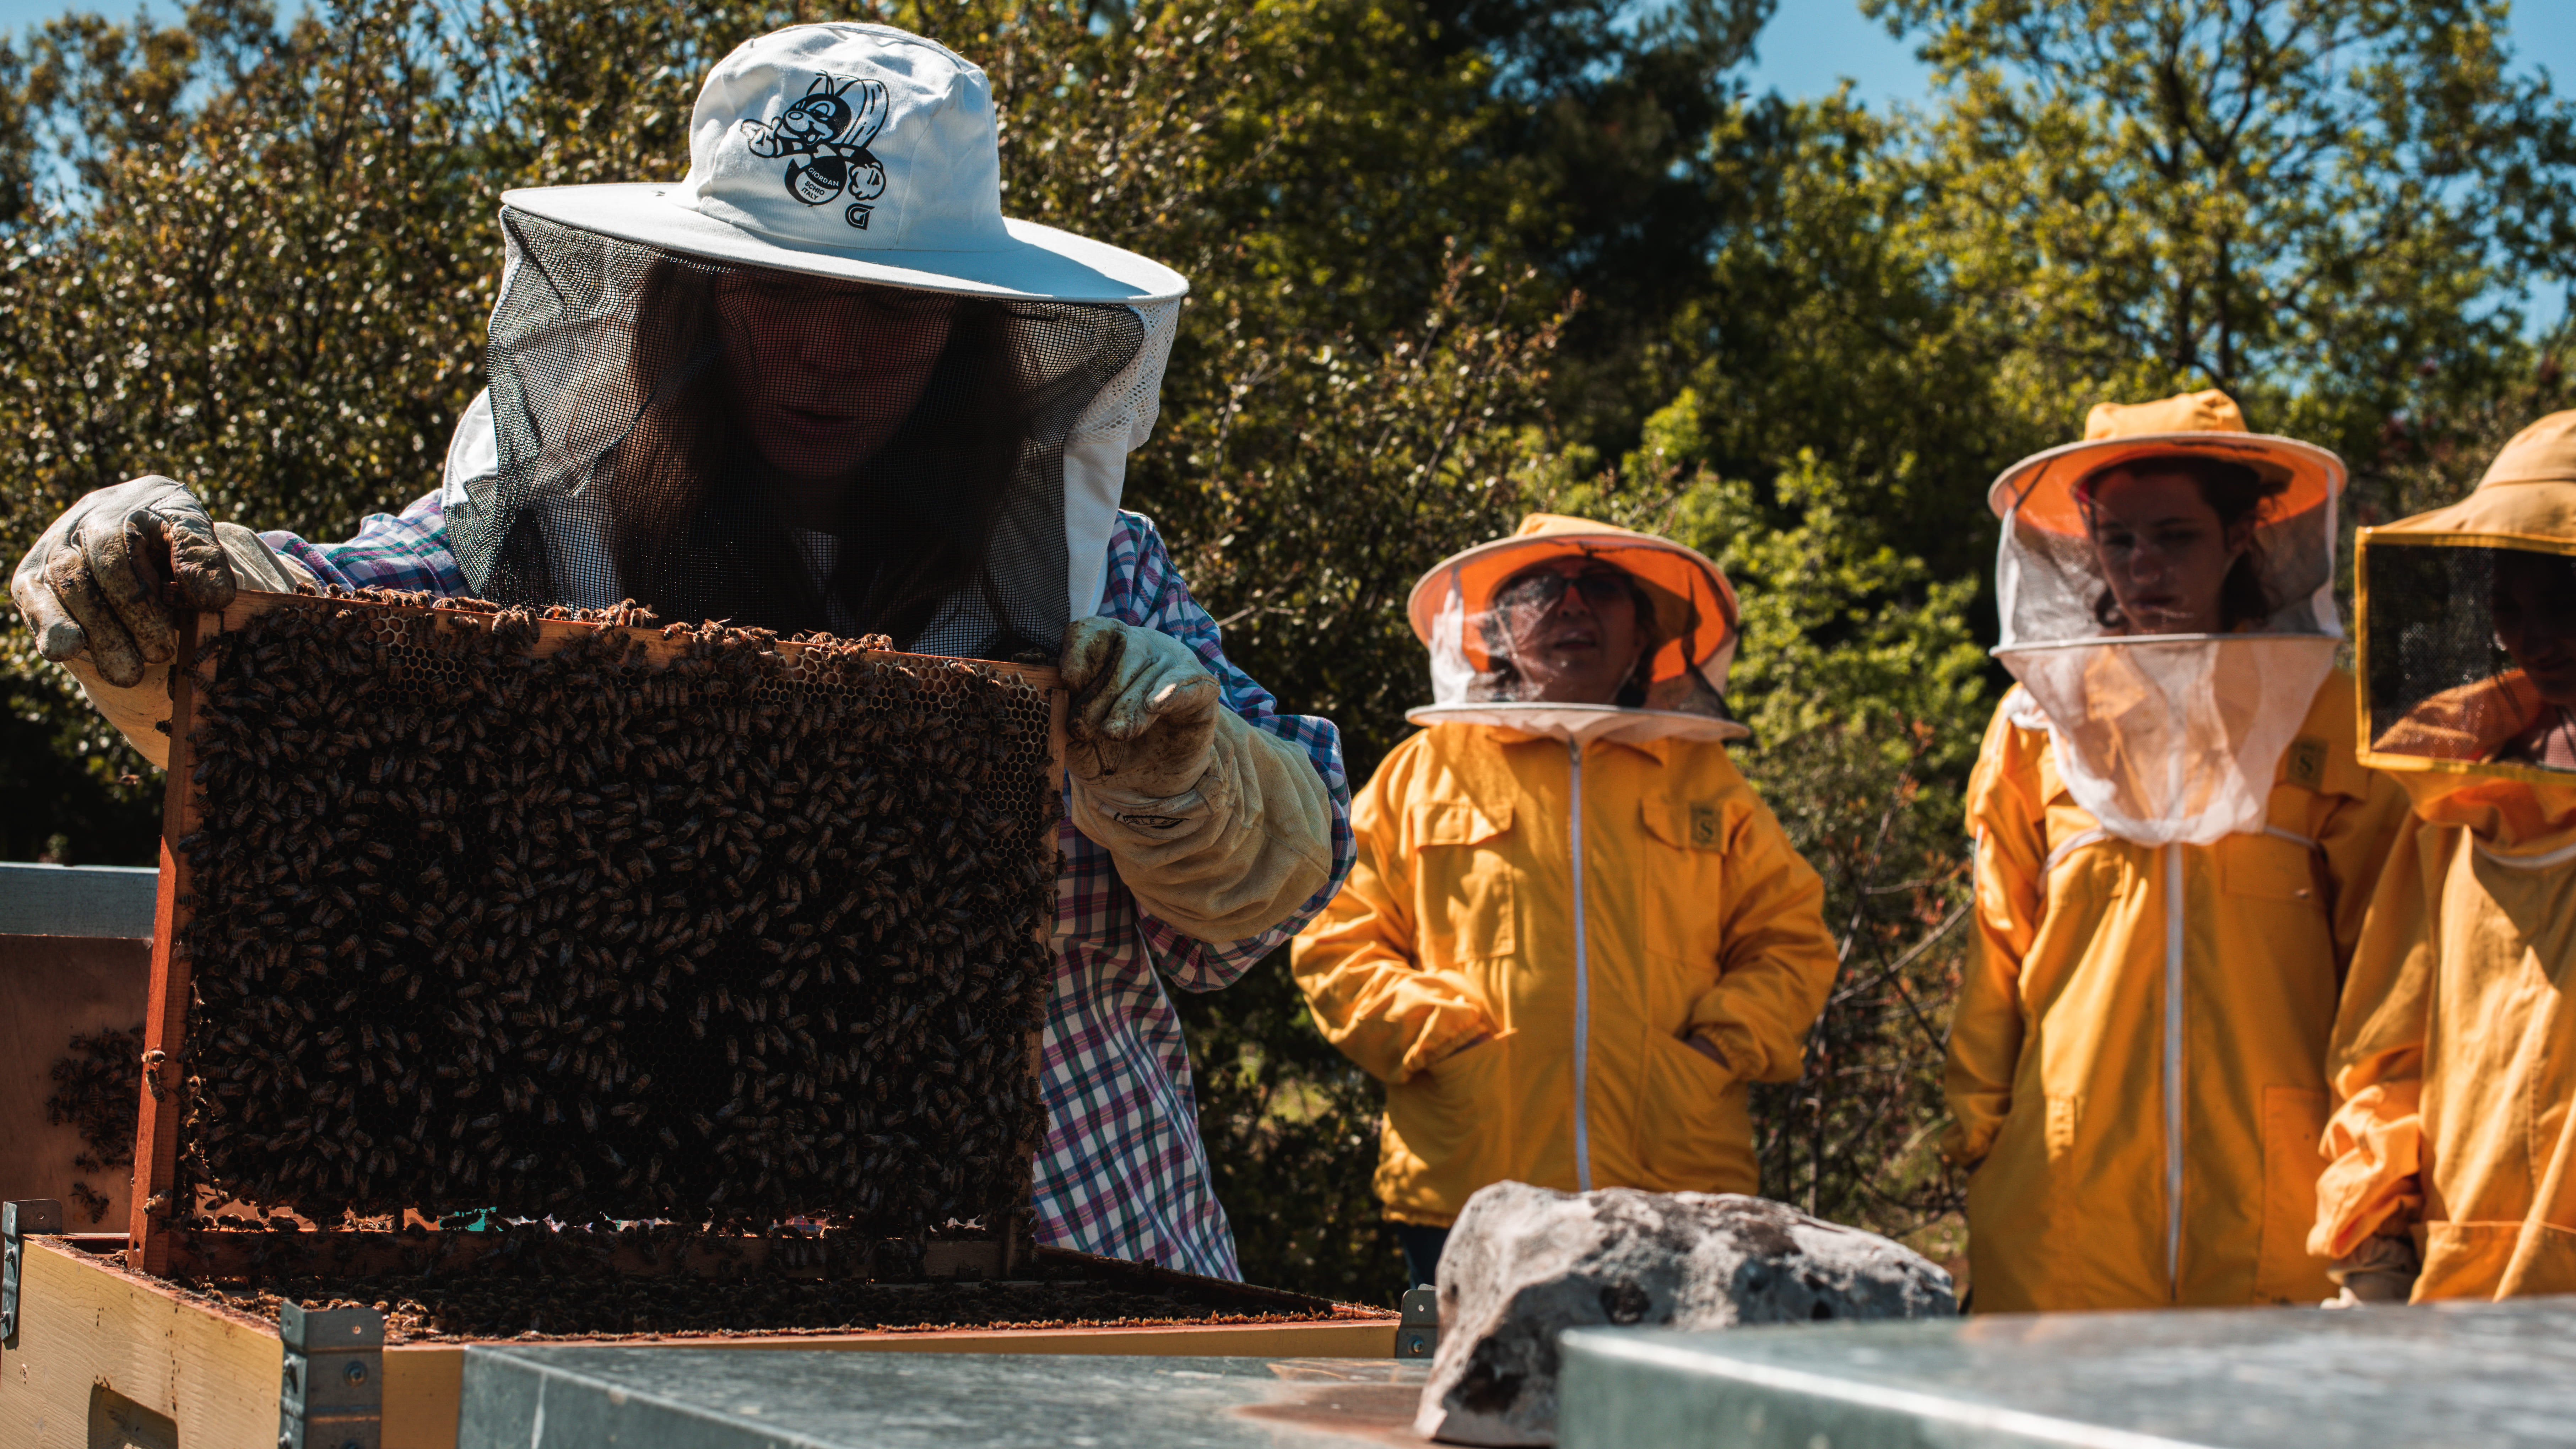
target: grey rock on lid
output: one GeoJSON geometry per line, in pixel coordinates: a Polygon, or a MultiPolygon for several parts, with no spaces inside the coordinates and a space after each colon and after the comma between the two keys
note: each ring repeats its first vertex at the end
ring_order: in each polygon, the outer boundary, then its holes
{"type": "Polygon", "coordinates": [[[1439,1269],[1440,1346],[1415,1424],[1421,1432],[1447,1442],[1483,1445],[1545,1445],[1554,1443],[1560,1332],[1570,1328],[1609,1325],[1667,1325],[1691,1330],[1824,1320],[1953,1317],[1957,1311],[1950,1275],[1916,1253],[1875,1234],[1822,1221],[1767,1199],[1729,1194],[1660,1194],[1621,1188],[1576,1195],[1509,1181],[1486,1187],[1470,1199],[1451,1232],[1439,1269]]]}

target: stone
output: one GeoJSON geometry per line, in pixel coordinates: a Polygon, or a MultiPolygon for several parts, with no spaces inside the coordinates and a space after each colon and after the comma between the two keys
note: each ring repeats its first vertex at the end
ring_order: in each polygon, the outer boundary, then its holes
{"type": "Polygon", "coordinates": [[[1654,1193],[1620,1187],[1577,1195],[1506,1181],[1475,1193],[1453,1227],[1439,1269],[1440,1344],[1415,1422],[1419,1432],[1446,1442],[1494,1446],[1554,1444],[1561,1332],[1572,1328],[1651,1325],[1693,1330],[1820,1321],[1957,1317],[1952,1281],[1943,1269],[1887,1238],[1811,1217],[1772,1200],[1732,1194],[1654,1193]]]}

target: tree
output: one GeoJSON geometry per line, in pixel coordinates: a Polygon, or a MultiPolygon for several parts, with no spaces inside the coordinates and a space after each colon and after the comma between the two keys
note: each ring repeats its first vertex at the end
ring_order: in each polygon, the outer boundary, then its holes
{"type": "MultiPolygon", "coordinates": [[[[118,27],[85,15],[51,21],[39,35],[13,102],[27,127],[12,138],[25,155],[47,141],[74,188],[41,196],[0,233],[0,550],[10,563],[80,494],[152,471],[190,481],[218,515],[342,536],[368,511],[409,500],[433,481],[452,420],[474,390],[491,257],[470,182],[470,140],[445,85],[456,51],[433,8],[383,2],[303,17],[279,32],[264,5],[208,0],[176,28],[118,27]]],[[[56,765],[12,764],[0,792],[60,792],[22,815],[35,839],[65,834],[77,860],[149,863],[157,811],[138,758],[87,710],[65,673],[41,660],[10,610],[0,649],[14,745],[49,749],[56,765]]]]}
{"type": "Polygon", "coordinates": [[[2529,285],[2565,275],[2576,228],[2576,119],[2543,79],[2509,75],[2505,0],[2162,0],[1863,0],[1867,12],[1920,39],[1941,99],[1924,132],[1932,173],[1928,214],[1959,299],[2015,345],[2009,385],[2049,410],[2214,385],[2238,394],[2258,423],[2366,457],[2383,421],[2434,392],[2475,393],[2497,382],[2490,360],[2512,349],[2529,285]]]}

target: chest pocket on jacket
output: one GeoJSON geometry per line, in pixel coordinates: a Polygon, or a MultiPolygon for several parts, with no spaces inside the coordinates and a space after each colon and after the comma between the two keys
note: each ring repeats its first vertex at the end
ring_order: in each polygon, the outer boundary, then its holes
{"type": "Polygon", "coordinates": [[[1462,961],[1508,956],[1516,951],[1515,871],[1503,848],[1512,826],[1512,811],[1507,803],[1491,816],[1469,801],[1442,801],[1419,806],[1414,831],[1419,859],[1419,919],[1427,934],[1450,938],[1445,954],[1434,939],[1431,953],[1462,961]]]}
{"type": "Polygon", "coordinates": [[[1649,840],[1638,861],[1638,897],[1644,949],[1664,962],[1664,968],[1650,974],[1649,1013],[1658,1030],[1677,1032],[1692,1000],[1716,981],[1725,887],[1721,866],[1741,824],[1741,811],[1732,812],[1722,803],[1650,795],[1640,801],[1640,819],[1649,840]]]}
{"type": "Polygon", "coordinates": [[[2239,833],[2223,837],[2218,848],[2220,871],[2224,888],[2232,894],[2261,898],[2307,902],[2323,907],[2325,894],[2313,847],[2303,840],[2293,840],[2282,835],[2239,833]]]}
{"type": "Polygon", "coordinates": [[[1641,802],[1641,817],[1649,833],[1667,845],[1693,851],[1723,852],[1731,840],[1735,823],[1721,804],[1714,802],[1695,802],[1650,796],[1641,802]]]}

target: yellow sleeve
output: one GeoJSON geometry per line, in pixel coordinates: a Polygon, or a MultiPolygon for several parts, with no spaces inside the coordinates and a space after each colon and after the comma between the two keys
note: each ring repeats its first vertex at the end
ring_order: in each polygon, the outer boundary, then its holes
{"type": "Polygon", "coordinates": [[[2366,788],[2360,799],[2340,795],[2317,836],[2333,892],[2331,922],[2339,977],[2347,971],[2362,934],[2372,896],[2393,846],[2413,816],[2404,788],[2383,771],[2365,770],[2366,788]]]}
{"type": "Polygon", "coordinates": [[[2419,1104],[2426,1030],[2437,962],[2431,927],[2431,893],[2441,861],[2440,830],[2411,819],[2397,835],[2371,897],[2342,996],[2326,1065],[2336,1105],[2320,1147],[2329,1164],[2317,1183],[2317,1220],[2307,1244],[2311,1255],[2341,1258],[2374,1234],[2403,1230],[2422,1216],[2419,1104]]]}
{"type": "Polygon", "coordinates": [[[1488,1011],[1455,980],[1423,967],[1418,957],[1413,912],[1415,855],[1405,833],[1404,785],[1410,751],[1400,750],[1384,761],[1368,786],[1353,802],[1351,821],[1358,853],[1341,892],[1293,939],[1290,965],[1324,1036],[1369,1074],[1389,1083],[1401,1083],[1471,1039],[1500,1029],[1488,1011]]]}
{"type": "Polygon", "coordinates": [[[1940,1146],[1946,1159],[1969,1168],[1985,1158],[2010,1111],[2012,1086],[2024,1040],[2019,985],[2022,963],[2039,929],[2046,907],[2044,872],[2047,850],[2043,801],[2038,798],[2038,740],[2011,724],[2006,701],[1990,723],[1968,791],[1967,819],[1973,838],[1973,915],[1977,931],[1953,1012],[1943,1091],[1951,1119],[1940,1146]]]}
{"type": "Polygon", "coordinates": [[[1822,879],[1794,849],[1771,811],[1757,803],[1728,844],[1725,862],[1728,907],[1720,928],[1717,983],[1694,1001],[1685,1035],[1701,1035],[1719,1050],[1728,1069],[1742,1080],[1778,1082],[1796,1080],[1802,1069],[1804,1039],[1827,998],[1839,966],[1836,948],[1822,917],[1822,879]]]}

